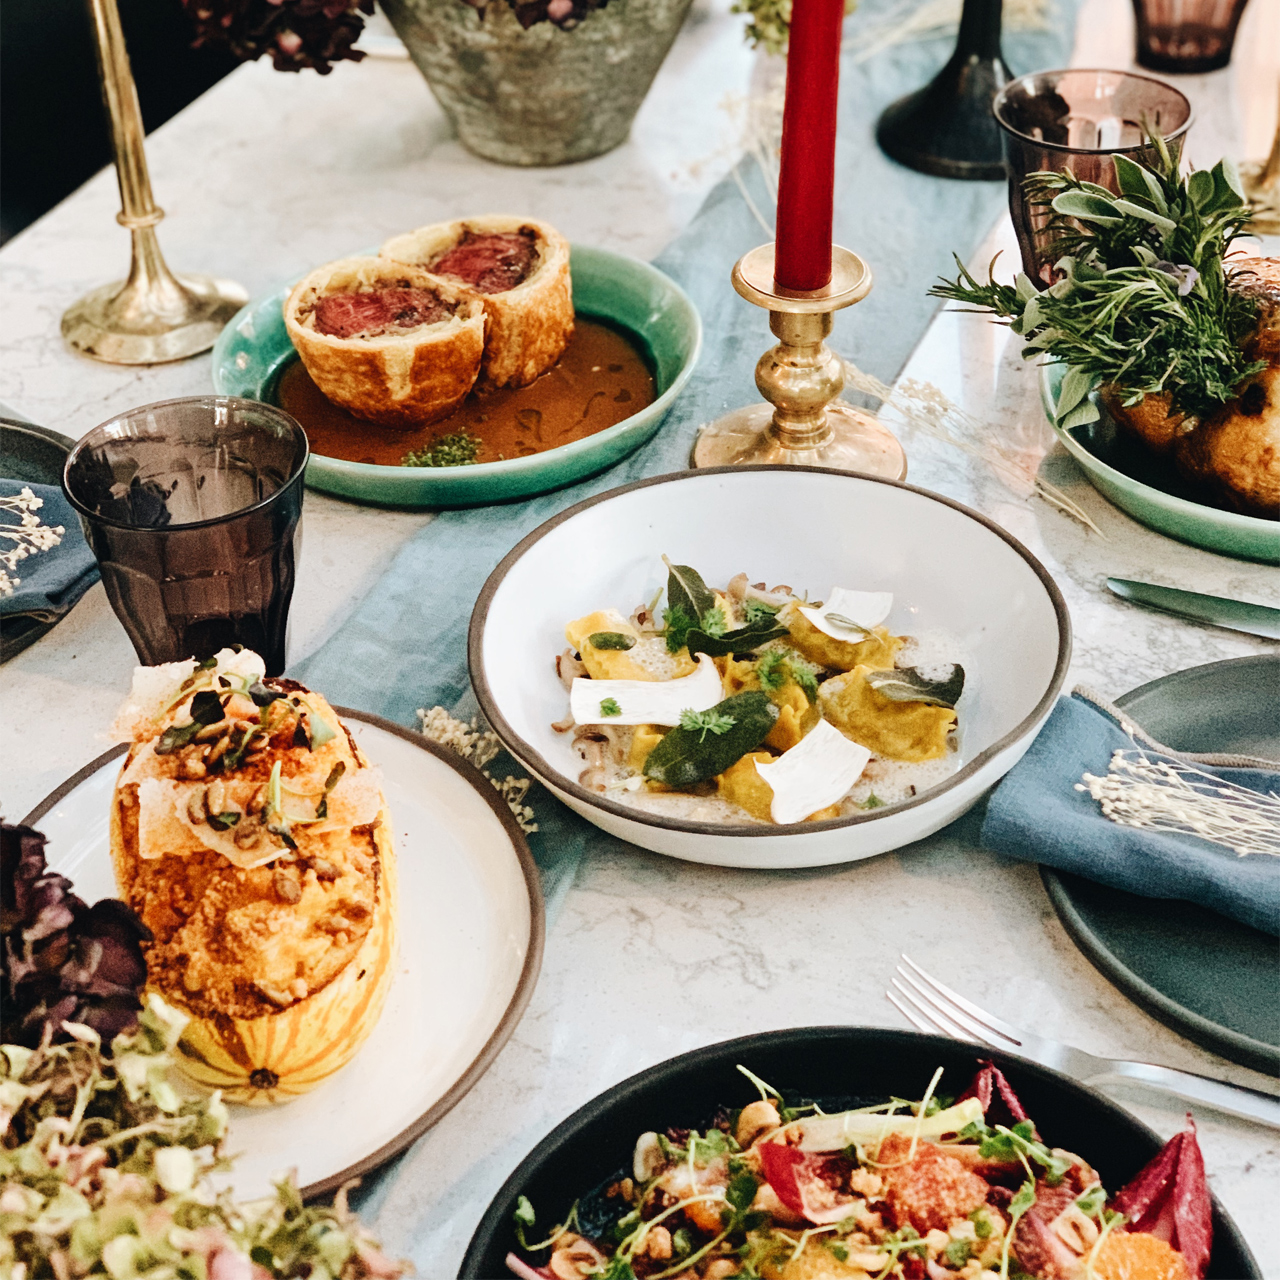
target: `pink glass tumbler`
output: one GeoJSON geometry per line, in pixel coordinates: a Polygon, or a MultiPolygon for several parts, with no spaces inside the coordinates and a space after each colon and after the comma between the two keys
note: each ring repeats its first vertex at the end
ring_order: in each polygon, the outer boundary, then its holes
{"type": "Polygon", "coordinates": [[[1203,73],[1223,68],[1230,62],[1237,28],[1247,0],[1133,0],[1137,26],[1136,60],[1143,67],[1157,71],[1179,73],[1203,73]]]}

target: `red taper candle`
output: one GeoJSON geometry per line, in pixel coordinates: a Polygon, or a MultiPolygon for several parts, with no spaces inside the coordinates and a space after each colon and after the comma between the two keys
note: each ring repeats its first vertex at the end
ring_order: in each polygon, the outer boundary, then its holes
{"type": "Polygon", "coordinates": [[[821,289],[830,282],[839,58],[845,0],[794,0],[790,28],[776,230],[775,285],[795,292],[821,289]]]}

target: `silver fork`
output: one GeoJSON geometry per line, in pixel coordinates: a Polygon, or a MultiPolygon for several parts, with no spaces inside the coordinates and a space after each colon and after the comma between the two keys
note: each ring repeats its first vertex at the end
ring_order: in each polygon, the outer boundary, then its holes
{"type": "Polygon", "coordinates": [[[1126,1082],[1137,1083],[1280,1130],[1280,1097],[1196,1074],[1147,1063],[1102,1058],[1046,1038],[1017,1029],[968,1000],[925,972],[904,953],[893,982],[886,996],[921,1032],[940,1032],[952,1038],[1018,1054],[1090,1085],[1126,1082]]]}

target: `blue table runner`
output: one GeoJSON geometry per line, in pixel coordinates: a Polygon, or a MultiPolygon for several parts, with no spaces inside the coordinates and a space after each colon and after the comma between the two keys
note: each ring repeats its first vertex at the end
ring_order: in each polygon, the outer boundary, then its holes
{"type": "MultiPolygon", "coordinates": [[[[476,711],[467,671],[466,636],[471,610],[490,571],[521,538],[568,505],[632,481],[685,468],[698,426],[756,397],[753,366],[772,341],[765,314],[735,294],[728,278],[737,258],[768,238],[731,174],[715,187],[688,228],[654,262],[687,290],[701,314],[705,331],[703,354],[693,379],[653,441],[600,477],[516,504],[443,512],[404,546],[379,582],[324,646],[295,667],[293,674],[338,702],[416,726],[416,709],[442,705],[466,720],[476,711]]],[[[874,143],[874,123],[887,103],[928,81],[949,54],[954,38],[901,43],[858,65],[846,56],[842,69],[835,203],[835,239],[867,259],[876,280],[869,298],[838,317],[830,344],[841,354],[888,383],[895,379],[938,307],[926,291],[939,274],[953,272],[953,252],[966,259],[975,251],[1007,200],[1004,182],[961,182],[922,175],[891,162],[874,143]]],[[[586,841],[613,842],[537,787],[529,795],[540,829],[529,841],[540,867],[551,913],[570,882],[586,841]]],[[[1005,55],[1016,72],[1063,65],[1069,56],[1077,0],[1054,0],[1049,30],[1006,36],[1005,55]]],[[[774,208],[753,161],[743,159],[738,171],[758,208],[771,220],[774,208]]],[[[894,0],[865,0],[845,28],[849,36],[893,6],[894,0]]],[[[489,767],[494,777],[522,771],[504,754],[489,767]]]]}

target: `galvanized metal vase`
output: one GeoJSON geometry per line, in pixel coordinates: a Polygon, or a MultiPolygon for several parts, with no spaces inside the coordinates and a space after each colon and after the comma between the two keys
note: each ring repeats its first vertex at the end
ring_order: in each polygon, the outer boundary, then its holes
{"type": "Polygon", "coordinates": [[[381,0],[382,7],[442,106],[453,121],[463,144],[480,156],[510,165],[545,166],[579,161],[611,150],[625,140],[632,122],[690,7],[691,0],[612,0],[603,8],[589,12],[577,27],[565,31],[546,21],[524,30],[507,3],[490,3],[483,16],[465,0],[381,0]]]}

